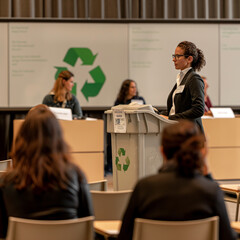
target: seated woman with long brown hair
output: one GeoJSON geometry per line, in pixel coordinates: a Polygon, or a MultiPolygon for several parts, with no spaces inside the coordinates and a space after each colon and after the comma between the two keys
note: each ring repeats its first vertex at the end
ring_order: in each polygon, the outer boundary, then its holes
{"type": "Polygon", "coordinates": [[[59,122],[46,105],[38,105],[29,111],[18,133],[11,155],[13,163],[13,167],[6,172],[0,179],[0,238],[5,238],[6,236],[8,221],[9,216],[31,219],[53,220],[79,218],[93,215],[92,204],[87,182],[84,175],[79,168],[72,163],[69,148],[63,138],[63,134],[59,122]]]}
{"type": "Polygon", "coordinates": [[[114,105],[127,104],[129,104],[133,102],[136,102],[140,104],[146,104],[146,103],[143,97],[139,96],[139,95],[136,82],[135,81],[130,79],[125,79],[127,80],[124,80],[121,86],[116,100],[115,101],[114,105]]]}
{"type": "Polygon", "coordinates": [[[42,103],[50,107],[68,108],[71,109],[73,118],[75,119],[80,118],[82,118],[83,114],[78,100],[76,96],[74,96],[71,92],[74,85],[74,74],[67,70],[65,70],[60,72],[58,76],[50,93],[45,96],[42,103]]]}

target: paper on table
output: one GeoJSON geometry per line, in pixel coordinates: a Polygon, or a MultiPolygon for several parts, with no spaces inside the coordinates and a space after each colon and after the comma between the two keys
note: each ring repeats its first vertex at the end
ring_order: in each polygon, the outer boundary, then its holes
{"type": "Polygon", "coordinates": [[[240,189],[240,184],[221,184],[220,187],[223,188],[232,190],[239,191],[240,189]]]}

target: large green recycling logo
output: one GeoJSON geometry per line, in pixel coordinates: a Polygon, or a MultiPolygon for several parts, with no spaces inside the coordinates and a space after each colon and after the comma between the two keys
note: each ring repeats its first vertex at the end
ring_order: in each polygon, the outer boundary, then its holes
{"type": "Polygon", "coordinates": [[[130,160],[128,156],[126,156],[126,152],[124,148],[119,148],[118,151],[118,156],[116,156],[115,162],[117,170],[120,171],[123,169],[124,172],[128,170],[130,164],[130,160]],[[122,160],[121,162],[120,159],[123,160],[123,161],[125,163],[121,164],[122,160]]]}
{"type": "MultiPolygon", "coordinates": [[[[86,80],[81,89],[82,94],[83,94],[87,101],[89,101],[89,97],[96,97],[99,93],[103,86],[106,79],[105,75],[102,70],[100,66],[97,66],[90,70],[89,73],[93,80],[93,83],[86,80]]],[[[82,63],[82,65],[88,65],[92,66],[97,56],[97,54],[94,55],[90,49],[88,48],[69,48],[63,60],[66,63],[74,67],[78,59],[81,59],[82,63]]],[[[55,76],[56,80],[60,72],[64,70],[68,70],[68,68],[66,67],[55,67],[57,70],[55,76]]],[[[72,93],[76,95],[76,83],[73,89],[72,93]]]]}

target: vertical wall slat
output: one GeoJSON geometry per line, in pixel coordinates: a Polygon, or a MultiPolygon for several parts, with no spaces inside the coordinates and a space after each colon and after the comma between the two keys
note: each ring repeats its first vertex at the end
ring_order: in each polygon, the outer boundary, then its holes
{"type": "Polygon", "coordinates": [[[164,19],[168,19],[168,0],[164,0],[164,19]]]}
{"type": "Polygon", "coordinates": [[[88,0],[85,0],[85,18],[89,18],[89,4],[88,0]]]}
{"type": "Polygon", "coordinates": [[[132,1],[134,0],[130,0],[126,2],[129,2],[129,18],[132,18],[132,4],[133,6],[132,1]]]}
{"type": "Polygon", "coordinates": [[[77,12],[78,8],[78,5],[77,0],[73,0],[73,11],[74,15],[73,13],[74,17],[74,18],[78,18],[78,10],[77,12]]]}
{"type": "Polygon", "coordinates": [[[12,1],[10,0],[0,0],[0,17],[12,17],[12,1]]]}
{"type": "Polygon", "coordinates": [[[221,14],[220,13],[220,0],[216,0],[216,18],[219,19],[220,19],[221,14]]]}
{"type": "Polygon", "coordinates": [[[194,12],[194,19],[197,19],[198,17],[198,13],[197,4],[197,0],[194,0],[193,4],[194,12]]]}
{"type": "Polygon", "coordinates": [[[157,4],[156,0],[153,0],[152,9],[153,14],[153,18],[157,18],[157,4]]]}
{"type": "Polygon", "coordinates": [[[230,0],[226,0],[225,3],[225,10],[224,8],[225,12],[225,17],[228,19],[232,19],[232,1],[230,0]]]}
{"type": "Polygon", "coordinates": [[[141,6],[142,13],[143,14],[141,14],[143,19],[146,19],[146,1],[145,0],[141,0],[141,4],[142,8],[141,6]]]}
{"type": "Polygon", "coordinates": [[[178,19],[182,19],[182,0],[178,0],[178,10],[177,13],[178,11],[177,17],[178,15],[178,19]]]}
{"type": "Polygon", "coordinates": [[[44,17],[51,18],[52,16],[52,5],[51,0],[44,0],[44,15],[43,13],[44,17]]]}
{"type": "Polygon", "coordinates": [[[228,19],[232,19],[233,17],[233,0],[228,0],[228,19]]]}
{"type": "Polygon", "coordinates": [[[120,0],[117,0],[117,18],[120,19],[121,17],[121,4],[120,0]]]}
{"type": "Polygon", "coordinates": [[[58,14],[58,18],[62,18],[62,0],[58,0],[57,3],[57,14],[58,12],[57,16],[58,14]]]}
{"type": "Polygon", "coordinates": [[[44,17],[44,8],[43,10],[44,5],[43,1],[45,0],[35,0],[35,4],[34,8],[35,6],[34,12],[35,10],[35,17],[42,17],[40,18],[44,17]]]}
{"type": "Polygon", "coordinates": [[[101,0],[101,18],[104,19],[105,17],[105,0],[101,0]]]}
{"type": "Polygon", "coordinates": [[[99,19],[103,18],[104,14],[104,10],[102,9],[103,3],[102,5],[102,0],[89,0],[89,5],[88,3],[89,11],[89,18],[93,18],[97,19],[101,18],[99,19]]]}
{"type": "Polygon", "coordinates": [[[26,1],[20,0],[13,0],[13,17],[30,17],[34,18],[35,16],[35,1],[33,0],[24,0],[26,1]]]}
{"type": "Polygon", "coordinates": [[[209,0],[205,0],[205,19],[209,19],[209,0]]]}
{"type": "Polygon", "coordinates": [[[30,17],[35,18],[35,17],[80,18],[115,18],[119,19],[124,18],[140,18],[144,19],[151,18],[162,18],[166,19],[173,18],[181,19],[190,18],[198,19],[203,17],[207,20],[210,18],[214,18],[219,19],[224,18],[231,19],[235,18],[240,19],[240,0],[194,0],[188,2],[184,0],[114,0],[113,2],[109,2],[109,0],[73,0],[69,1],[69,4],[63,4],[64,0],[0,0],[0,17],[30,17]]]}
{"type": "Polygon", "coordinates": [[[129,18],[129,7],[128,0],[125,0],[125,12],[126,18],[129,18]]]}

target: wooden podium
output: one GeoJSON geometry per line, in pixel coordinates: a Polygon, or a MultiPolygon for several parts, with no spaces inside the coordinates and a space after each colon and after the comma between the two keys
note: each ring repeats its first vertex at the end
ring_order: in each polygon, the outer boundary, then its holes
{"type": "Polygon", "coordinates": [[[208,159],[211,170],[214,178],[219,180],[224,179],[240,179],[240,118],[210,118],[208,119],[202,119],[205,133],[206,137],[208,141],[209,150],[208,159]]]}
{"type": "MultiPolygon", "coordinates": [[[[105,179],[104,178],[104,125],[103,120],[77,120],[69,121],[59,120],[61,126],[63,130],[64,138],[67,143],[70,147],[74,162],[82,169],[86,176],[88,181],[91,182],[105,179]]],[[[14,140],[20,127],[24,120],[22,119],[20,120],[14,120],[14,135],[14,140]]]]}

